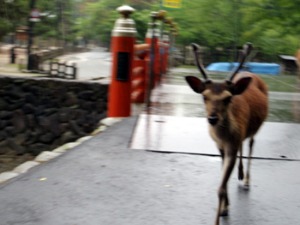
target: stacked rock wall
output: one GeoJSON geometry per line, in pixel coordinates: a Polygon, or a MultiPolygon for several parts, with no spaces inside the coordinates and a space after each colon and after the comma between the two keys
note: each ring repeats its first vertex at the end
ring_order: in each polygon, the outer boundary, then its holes
{"type": "Polygon", "coordinates": [[[0,154],[4,154],[14,152],[18,154],[31,153],[29,154],[36,155],[45,150],[51,150],[67,142],[73,141],[92,132],[98,125],[98,121],[106,117],[107,105],[107,95],[108,85],[94,82],[83,82],[54,79],[40,78],[16,78],[0,76],[0,154]]]}

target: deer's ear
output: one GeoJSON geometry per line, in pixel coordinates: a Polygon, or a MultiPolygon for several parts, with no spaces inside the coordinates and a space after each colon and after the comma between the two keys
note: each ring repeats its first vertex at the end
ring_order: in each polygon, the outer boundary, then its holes
{"type": "Polygon", "coordinates": [[[246,77],[239,79],[234,85],[232,89],[231,90],[231,91],[233,95],[237,95],[241,94],[247,89],[249,85],[252,80],[252,78],[250,77],[246,77]]]}
{"type": "Polygon", "coordinates": [[[201,93],[205,90],[205,86],[204,82],[202,82],[199,78],[192,76],[187,76],[185,77],[186,81],[192,89],[195,92],[200,94],[201,93]]]}

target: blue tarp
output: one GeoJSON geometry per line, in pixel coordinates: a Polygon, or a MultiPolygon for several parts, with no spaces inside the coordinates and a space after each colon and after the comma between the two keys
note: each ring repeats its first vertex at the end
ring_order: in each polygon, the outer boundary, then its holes
{"type": "MultiPolygon", "coordinates": [[[[258,74],[264,74],[275,75],[279,75],[280,71],[280,65],[275,63],[264,63],[252,62],[248,62],[250,63],[245,63],[244,68],[240,70],[247,71],[258,74]]],[[[206,70],[210,71],[227,72],[233,71],[239,64],[240,63],[235,62],[231,63],[227,62],[215,62],[217,63],[212,63],[206,67],[206,70]]]]}

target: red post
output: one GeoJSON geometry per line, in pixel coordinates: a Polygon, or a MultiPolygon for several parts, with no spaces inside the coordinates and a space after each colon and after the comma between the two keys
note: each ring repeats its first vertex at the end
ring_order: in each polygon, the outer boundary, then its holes
{"type": "Polygon", "coordinates": [[[148,31],[147,31],[145,39],[145,43],[149,44],[150,46],[150,57],[151,65],[150,72],[151,70],[153,74],[151,75],[154,76],[150,79],[154,79],[151,81],[151,88],[154,88],[159,78],[160,72],[160,57],[159,40],[160,32],[158,28],[156,27],[159,25],[157,24],[154,19],[152,23],[149,23],[148,31]]]}
{"type": "Polygon", "coordinates": [[[163,49],[164,47],[163,62],[163,66],[162,70],[164,74],[167,72],[168,68],[168,64],[169,48],[169,36],[166,32],[164,35],[163,33],[163,37],[162,40],[164,44],[164,45],[163,49]]]}
{"type": "Polygon", "coordinates": [[[131,99],[133,103],[144,103],[145,101],[146,94],[146,90],[148,83],[148,75],[149,71],[148,67],[149,61],[148,57],[149,53],[149,49],[150,45],[148,44],[138,44],[140,45],[135,45],[135,55],[133,72],[132,85],[132,92],[131,99]]]}
{"type": "Polygon", "coordinates": [[[124,5],[117,9],[123,16],[123,18],[120,18],[116,21],[115,26],[112,32],[112,42],[111,46],[112,54],[112,68],[111,83],[109,88],[108,107],[108,117],[129,117],[131,114],[131,84],[133,63],[134,49],[136,31],[135,26],[135,22],[128,16],[135,10],[128,6],[124,5]]]}

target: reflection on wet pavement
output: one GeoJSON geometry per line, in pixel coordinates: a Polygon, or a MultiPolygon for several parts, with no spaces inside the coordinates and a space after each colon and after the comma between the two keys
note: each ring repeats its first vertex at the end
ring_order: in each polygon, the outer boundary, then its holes
{"type": "MultiPolygon", "coordinates": [[[[171,152],[195,154],[207,155],[214,156],[219,155],[219,152],[209,135],[208,130],[208,124],[205,118],[186,117],[178,116],[169,116],[153,114],[140,114],[131,143],[131,148],[139,150],[148,150],[162,152],[171,152]]],[[[259,131],[255,137],[255,149],[259,149],[259,151],[254,151],[253,158],[295,160],[300,160],[300,152],[297,150],[300,143],[299,137],[300,133],[300,124],[270,122],[266,122],[259,131]]],[[[244,141],[244,149],[248,149],[248,142],[244,141]]],[[[244,152],[244,156],[247,156],[248,152],[244,152]]]]}
{"type": "MultiPolygon", "coordinates": [[[[202,96],[193,92],[185,83],[184,79],[176,77],[175,79],[165,80],[151,92],[151,107],[142,114],[139,117],[131,143],[131,149],[148,150],[163,152],[174,152],[198,154],[211,155],[217,155],[219,154],[215,145],[209,136],[207,124],[204,107],[202,96]]],[[[300,160],[300,152],[298,151],[300,130],[300,93],[269,92],[269,115],[266,122],[261,129],[256,137],[258,147],[260,151],[255,152],[254,157],[271,159],[300,160]]]]}
{"type": "MultiPolygon", "coordinates": [[[[160,115],[184,116],[187,117],[205,117],[204,107],[201,95],[195,93],[182,81],[177,78],[178,82],[175,84],[171,84],[164,82],[159,86],[152,92],[150,113],[160,115]]],[[[300,123],[300,93],[271,92],[269,94],[269,115],[266,121],[279,122],[300,123]]]]}

